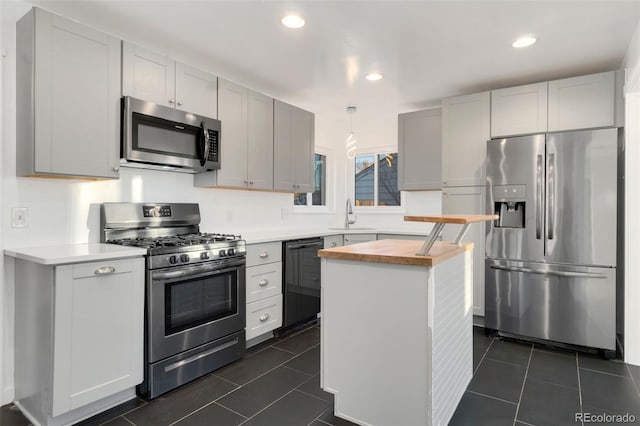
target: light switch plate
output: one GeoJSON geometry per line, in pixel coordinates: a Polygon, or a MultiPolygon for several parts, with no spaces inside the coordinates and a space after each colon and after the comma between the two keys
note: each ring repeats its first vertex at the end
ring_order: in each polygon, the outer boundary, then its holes
{"type": "Polygon", "coordinates": [[[12,228],[24,228],[28,227],[28,208],[24,207],[12,207],[12,228]]]}

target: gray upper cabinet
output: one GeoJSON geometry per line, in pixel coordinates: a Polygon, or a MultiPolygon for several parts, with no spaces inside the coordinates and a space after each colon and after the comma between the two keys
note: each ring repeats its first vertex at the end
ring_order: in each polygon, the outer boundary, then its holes
{"type": "Polygon", "coordinates": [[[557,80],[549,82],[548,131],[558,131],[591,128],[616,126],[616,98],[617,94],[616,71],[602,73],[557,80]]]}
{"type": "Polygon", "coordinates": [[[472,186],[485,184],[485,173],[486,143],[490,136],[490,92],[481,93],[447,98],[442,101],[442,183],[444,187],[453,186],[472,186]]]}
{"type": "Polygon", "coordinates": [[[315,120],[314,114],[275,99],[274,106],[274,189],[289,192],[310,192],[314,190],[314,169],[313,165],[314,155],[314,142],[315,120]]]}
{"type": "Polygon", "coordinates": [[[214,171],[195,175],[195,186],[211,187],[216,186],[268,190],[273,189],[273,99],[269,97],[223,79],[219,79],[218,96],[218,114],[222,124],[221,133],[221,169],[214,171]]]}
{"type": "Polygon", "coordinates": [[[129,96],[166,106],[173,107],[207,117],[217,118],[217,77],[209,73],[181,63],[174,60],[165,55],[159,54],[125,41],[122,44],[122,96],[129,96]]]}
{"type": "Polygon", "coordinates": [[[17,176],[46,176],[50,175],[107,178],[118,178],[120,137],[120,71],[121,61],[120,40],[103,33],[34,7],[30,12],[17,22],[17,176]]]}
{"type": "Polygon", "coordinates": [[[441,172],[442,156],[442,113],[441,108],[427,110],[408,113],[398,115],[398,190],[437,190],[441,188],[442,176],[441,172]]]}
{"type": "Polygon", "coordinates": [[[547,82],[539,83],[491,91],[491,137],[495,138],[516,135],[542,133],[547,132],[547,82]]]}

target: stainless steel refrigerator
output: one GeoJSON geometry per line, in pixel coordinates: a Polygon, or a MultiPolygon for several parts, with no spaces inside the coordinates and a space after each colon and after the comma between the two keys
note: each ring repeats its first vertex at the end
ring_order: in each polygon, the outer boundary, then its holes
{"type": "Polygon", "coordinates": [[[616,252],[618,129],[597,130],[535,135],[487,141],[487,211],[499,215],[500,219],[487,224],[485,280],[485,327],[516,335],[609,350],[616,349],[616,252]]]}

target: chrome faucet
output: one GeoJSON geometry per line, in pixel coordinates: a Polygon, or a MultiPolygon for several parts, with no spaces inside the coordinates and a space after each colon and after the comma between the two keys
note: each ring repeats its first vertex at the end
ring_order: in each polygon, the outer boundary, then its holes
{"type": "Polygon", "coordinates": [[[345,224],[345,229],[349,229],[350,224],[355,224],[358,217],[354,215],[353,214],[353,211],[350,198],[347,198],[346,203],[345,224]],[[354,218],[350,218],[350,214],[354,216],[352,217],[354,218]]]}

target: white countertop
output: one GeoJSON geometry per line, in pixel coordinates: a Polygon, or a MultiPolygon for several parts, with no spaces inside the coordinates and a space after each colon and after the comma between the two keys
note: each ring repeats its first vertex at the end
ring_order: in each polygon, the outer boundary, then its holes
{"type": "Polygon", "coordinates": [[[93,243],[87,244],[70,244],[50,246],[9,249],[4,250],[5,255],[46,265],[55,265],[95,261],[99,261],[122,258],[144,256],[147,252],[145,248],[128,247],[111,244],[93,243]]]}
{"type": "Polygon", "coordinates": [[[276,241],[280,241],[303,238],[322,236],[346,234],[395,234],[425,236],[429,235],[427,231],[421,231],[401,229],[354,227],[348,230],[343,229],[321,228],[314,229],[306,228],[272,228],[267,230],[263,229],[245,230],[240,232],[247,244],[252,244],[276,241]]]}

